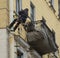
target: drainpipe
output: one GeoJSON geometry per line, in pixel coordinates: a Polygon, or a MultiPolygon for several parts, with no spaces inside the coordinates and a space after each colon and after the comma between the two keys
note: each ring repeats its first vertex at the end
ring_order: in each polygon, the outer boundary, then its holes
{"type": "Polygon", "coordinates": [[[9,11],[10,23],[13,21],[13,0],[9,0],[9,11]]]}
{"type": "Polygon", "coordinates": [[[22,9],[22,0],[19,1],[20,5],[20,12],[22,9]]]}
{"type": "Polygon", "coordinates": [[[14,45],[15,47],[14,36],[11,34],[9,34],[9,58],[15,58],[15,48],[14,45]]]}
{"type": "MultiPolygon", "coordinates": [[[[14,40],[13,35],[9,33],[9,58],[14,58],[14,40]]],[[[13,20],[13,0],[9,0],[9,18],[10,16],[9,20],[10,18],[10,24],[13,20]]]]}

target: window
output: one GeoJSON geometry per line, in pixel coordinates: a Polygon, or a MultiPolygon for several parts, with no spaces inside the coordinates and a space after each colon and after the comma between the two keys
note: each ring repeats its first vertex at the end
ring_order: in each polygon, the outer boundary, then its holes
{"type": "Polygon", "coordinates": [[[17,58],[22,58],[23,54],[20,50],[17,49],[17,58]]]}
{"type": "Polygon", "coordinates": [[[35,7],[31,1],[30,3],[31,11],[30,15],[31,13],[31,20],[34,21],[35,15],[35,7]]]}
{"type": "Polygon", "coordinates": [[[60,19],[60,0],[58,0],[58,7],[59,15],[58,15],[60,19]]]}
{"type": "Polygon", "coordinates": [[[54,8],[54,0],[50,0],[51,2],[51,6],[53,10],[54,14],[56,12],[54,8]]]}
{"type": "Polygon", "coordinates": [[[54,0],[47,0],[49,1],[48,4],[50,6],[54,13],[56,12],[54,8],[54,0]]]}
{"type": "Polygon", "coordinates": [[[54,0],[49,0],[49,4],[50,3],[53,8],[54,6],[54,0]]]}
{"type": "Polygon", "coordinates": [[[51,4],[53,8],[54,6],[54,0],[51,0],[51,4]]]}
{"type": "Polygon", "coordinates": [[[16,11],[18,14],[18,10],[19,12],[22,8],[22,0],[16,0],[16,11]]]}

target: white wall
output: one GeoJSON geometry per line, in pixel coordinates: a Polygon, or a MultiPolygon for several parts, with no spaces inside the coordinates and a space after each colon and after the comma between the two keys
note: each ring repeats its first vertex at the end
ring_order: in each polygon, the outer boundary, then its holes
{"type": "Polygon", "coordinates": [[[8,38],[6,29],[0,29],[0,58],[8,58],[8,38]]]}

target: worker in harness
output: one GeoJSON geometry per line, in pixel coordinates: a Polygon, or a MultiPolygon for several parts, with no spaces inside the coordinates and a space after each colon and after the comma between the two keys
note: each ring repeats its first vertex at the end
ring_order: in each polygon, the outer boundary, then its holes
{"type": "Polygon", "coordinates": [[[9,26],[8,28],[11,29],[13,27],[13,31],[15,31],[19,25],[20,23],[25,23],[27,18],[29,18],[29,16],[28,16],[28,9],[27,8],[18,12],[18,18],[17,19],[14,19],[14,21],[9,26]],[[14,26],[15,23],[17,22],[17,24],[14,26]],[[13,26],[14,26],[14,27],[13,26]]]}

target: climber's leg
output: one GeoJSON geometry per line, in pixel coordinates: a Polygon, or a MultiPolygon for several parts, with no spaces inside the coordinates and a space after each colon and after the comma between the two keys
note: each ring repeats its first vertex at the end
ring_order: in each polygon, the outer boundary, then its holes
{"type": "Polygon", "coordinates": [[[18,22],[13,29],[15,31],[21,22],[18,22]]]}
{"type": "Polygon", "coordinates": [[[9,26],[9,28],[12,28],[15,23],[17,20],[18,19],[14,19],[14,20],[9,26]]]}

